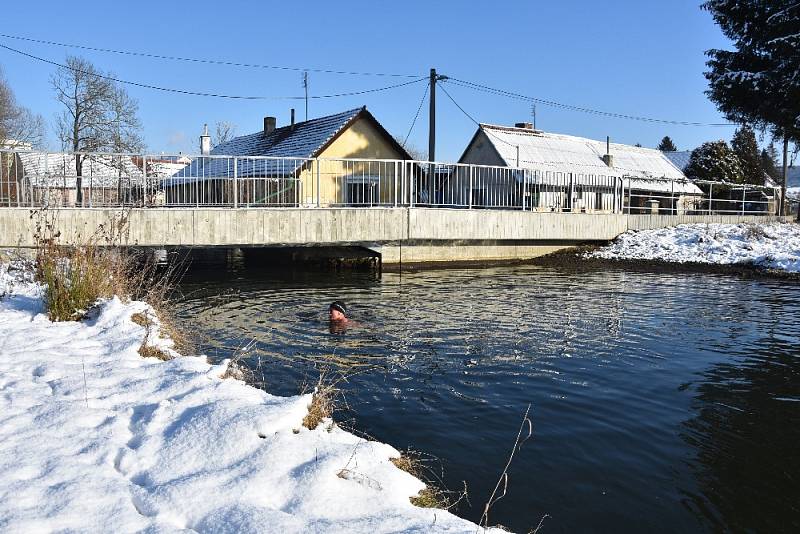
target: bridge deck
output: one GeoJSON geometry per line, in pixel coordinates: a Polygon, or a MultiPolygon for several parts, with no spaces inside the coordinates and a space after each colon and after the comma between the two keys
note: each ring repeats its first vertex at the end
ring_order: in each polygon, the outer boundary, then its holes
{"type": "MultiPolygon", "coordinates": [[[[506,255],[531,257],[533,249],[513,251],[507,247],[563,247],[579,243],[607,241],[630,229],[647,229],[697,222],[763,222],[785,218],[761,216],[713,215],[655,215],[544,213],[515,211],[414,208],[298,208],[264,209],[165,208],[127,209],[96,208],[92,209],[58,209],[41,212],[52,220],[61,242],[71,244],[85,242],[102,225],[107,225],[123,213],[128,217],[127,245],[150,247],[248,247],[271,246],[362,246],[385,252],[397,245],[434,247],[426,261],[449,261],[447,251],[461,247],[478,251],[482,247],[506,247],[506,255]]],[[[35,247],[36,216],[28,209],[0,208],[0,247],[35,247]]],[[[463,250],[455,254],[461,260],[465,259],[463,250]]],[[[392,254],[386,254],[388,262],[392,254]]]]}

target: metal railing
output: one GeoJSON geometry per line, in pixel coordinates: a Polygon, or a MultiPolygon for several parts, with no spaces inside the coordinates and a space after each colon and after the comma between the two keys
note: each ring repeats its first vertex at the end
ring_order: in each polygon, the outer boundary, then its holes
{"type": "Polygon", "coordinates": [[[0,150],[0,207],[108,207],[112,206],[253,208],[258,207],[424,207],[464,209],[498,209],[548,212],[661,214],[776,214],[781,189],[719,182],[643,178],[580,172],[558,172],[553,170],[421,161],[338,158],[304,158],[204,155],[192,157],[136,154],[76,153],[0,150]]]}

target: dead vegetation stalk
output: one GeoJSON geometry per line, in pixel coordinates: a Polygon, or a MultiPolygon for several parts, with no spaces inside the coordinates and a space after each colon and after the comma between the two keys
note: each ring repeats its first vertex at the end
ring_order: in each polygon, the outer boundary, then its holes
{"type": "Polygon", "coordinates": [[[511,452],[499,479],[486,504],[482,515],[479,524],[485,528],[489,528],[489,513],[493,505],[507,494],[508,484],[508,470],[517,451],[521,449],[522,445],[532,436],[532,422],[529,415],[531,404],[528,404],[511,452]],[[523,431],[527,425],[527,435],[523,438],[523,431]],[[498,495],[501,490],[503,492],[498,495]]]}

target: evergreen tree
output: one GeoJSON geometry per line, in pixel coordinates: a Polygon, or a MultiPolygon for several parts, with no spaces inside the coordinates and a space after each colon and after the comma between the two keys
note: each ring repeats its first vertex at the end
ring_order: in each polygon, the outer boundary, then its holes
{"type": "Polygon", "coordinates": [[[733,41],[735,51],[709,50],[708,70],[705,74],[710,86],[707,94],[729,120],[739,123],[748,123],[761,130],[769,130],[777,137],[800,141],[800,68],[800,4],[795,0],[707,0],[702,7],[710,12],[726,37],[733,41]]]}
{"type": "Polygon", "coordinates": [[[724,140],[712,142],[706,142],[691,152],[689,163],[685,171],[686,175],[692,178],[704,180],[722,181],[738,183],[742,180],[742,169],[738,158],[724,140]]]}
{"type": "Polygon", "coordinates": [[[781,181],[782,175],[782,171],[778,165],[778,153],[773,143],[770,143],[767,148],[763,149],[761,152],[761,165],[763,169],[776,183],[781,181]]]}
{"type": "Polygon", "coordinates": [[[731,148],[738,158],[741,166],[742,174],[741,179],[743,183],[759,185],[763,185],[764,181],[764,172],[755,134],[751,128],[747,125],[742,125],[735,133],[731,142],[731,148]]]}
{"type": "Polygon", "coordinates": [[[657,149],[661,151],[673,152],[678,150],[677,146],[674,143],[672,139],[668,136],[664,136],[658,146],[657,149]]]}

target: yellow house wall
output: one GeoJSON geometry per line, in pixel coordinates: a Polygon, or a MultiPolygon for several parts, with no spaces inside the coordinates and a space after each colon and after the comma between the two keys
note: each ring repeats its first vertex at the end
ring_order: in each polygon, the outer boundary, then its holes
{"type": "Polygon", "coordinates": [[[378,189],[378,203],[389,204],[394,202],[395,175],[402,173],[402,164],[391,161],[360,162],[344,161],[330,161],[330,159],[356,158],[386,160],[399,160],[403,157],[368,120],[358,119],[320,154],[321,162],[312,162],[301,174],[302,192],[302,202],[307,205],[315,205],[317,196],[317,164],[319,164],[320,204],[326,206],[345,203],[344,184],[348,176],[368,183],[367,176],[380,176],[380,181],[375,185],[378,189]]]}

